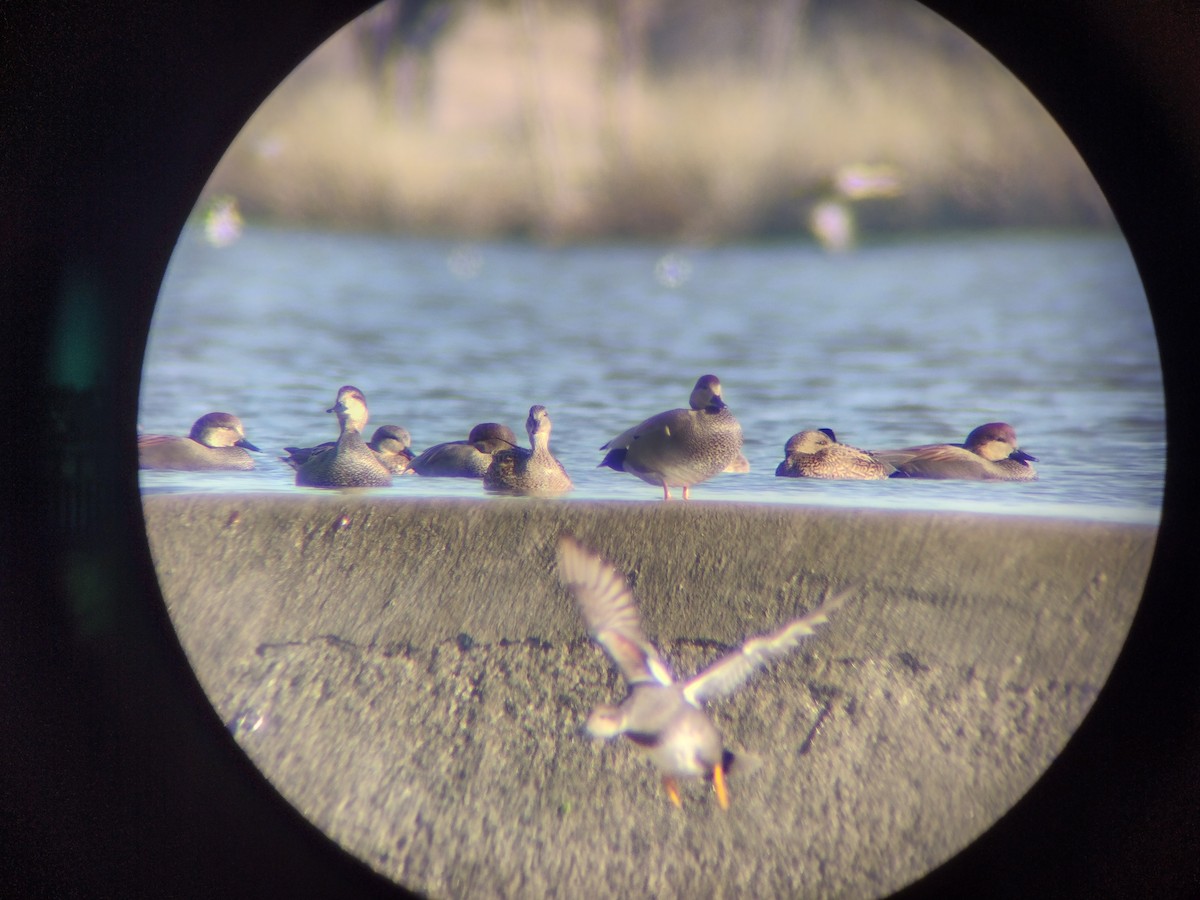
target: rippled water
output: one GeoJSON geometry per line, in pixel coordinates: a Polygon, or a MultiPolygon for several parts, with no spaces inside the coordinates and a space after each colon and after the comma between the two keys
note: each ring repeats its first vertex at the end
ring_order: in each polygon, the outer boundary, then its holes
{"type": "MultiPolygon", "coordinates": [[[[139,421],[144,431],[186,434],[193,420],[214,409],[237,413],[263,454],[258,470],[247,473],[141,473],[144,491],[298,491],[291,470],[277,459],[283,447],[334,439],[337,420],[325,413],[342,383],[364,390],[376,425],[395,422],[411,430],[415,449],[462,437],[476,421],[503,421],[520,435],[530,405],[545,404],[554,420],[552,447],[577,484],[569,499],[656,500],[659,489],[597,465],[601,443],[652,413],[684,405],[698,375],[716,373],[744,430],[751,473],[719,476],[692,491],[697,500],[999,512],[1155,523],[1158,518],[1165,463],[1164,399],[1153,327],[1135,266],[1120,235],[1022,233],[951,236],[891,242],[832,257],[807,244],[779,243],[700,248],[624,244],[557,248],[518,243],[461,244],[390,236],[248,228],[241,240],[223,249],[207,245],[198,229],[183,232],[162,289],[145,361],[139,421]],[[846,443],[870,449],[963,438],[972,427],[996,419],[1014,424],[1023,448],[1039,458],[1040,481],[1031,484],[913,481],[831,482],[773,477],[787,437],[803,428],[832,427],[846,443]]],[[[386,496],[487,496],[476,481],[410,477],[376,492],[386,496]]]]}

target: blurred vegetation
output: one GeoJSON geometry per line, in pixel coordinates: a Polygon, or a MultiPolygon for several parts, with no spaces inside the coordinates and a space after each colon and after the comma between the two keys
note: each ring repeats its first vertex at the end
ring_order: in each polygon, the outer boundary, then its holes
{"type": "Polygon", "coordinates": [[[288,78],[252,118],[214,173],[202,199],[231,194],[248,217],[333,226],[466,236],[533,236],[547,240],[640,237],[703,241],[800,233],[821,200],[851,205],[861,227],[877,233],[903,229],[1110,226],[1110,212],[1089,173],[1059,128],[1019,83],[978,45],[921,6],[889,0],[445,0],[404,3],[388,0],[335,35],[288,78]],[[856,163],[895,174],[891,189],[850,199],[841,174],[856,163]]]}

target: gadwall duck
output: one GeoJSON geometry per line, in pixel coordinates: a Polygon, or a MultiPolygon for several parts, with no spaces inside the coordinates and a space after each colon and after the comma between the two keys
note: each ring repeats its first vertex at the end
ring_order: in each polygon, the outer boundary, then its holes
{"type": "Polygon", "coordinates": [[[874,451],[874,457],[895,467],[892,477],[1010,481],[1032,481],[1037,479],[1037,472],[1029,463],[1038,459],[1019,449],[1014,428],[1006,423],[997,422],[982,425],[972,430],[963,444],[931,444],[892,450],[874,451]]]}
{"type": "Polygon", "coordinates": [[[366,425],[369,415],[364,394],[353,386],[347,384],[339,390],[333,407],[325,411],[336,413],[341,431],[339,439],[331,449],[308,448],[308,453],[299,448],[284,448],[290,455],[282,459],[297,470],[295,480],[298,486],[323,487],[351,487],[386,486],[391,484],[391,472],[362,438],[361,432],[366,425]]]}
{"type": "Polygon", "coordinates": [[[388,470],[395,475],[412,473],[411,466],[414,456],[411,448],[411,436],[407,429],[397,425],[384,425],[377,428],[367,445],[388,470]]]}
{"type": "Polygon", "coordinates": [[[411,468],[419,475],[426,477],[465,477],[482,478],[491,462],[493,454],[500,450],[511,449],[517,447],[517,439],[512,430],[504,425],[490,422],[478,424],[472,428],[466,440],[442,443],[429,447],[412,461],[411,468]]]}
{"type": "Polygon", "coordinates": [[[549,448],[551,421],[545,406],[531,406],[526,423],[531,449],[516,447],[495,452],[483,477],[484,486],[489,490],[517,494],[555,494],[571,490],[573,485],[563,466],[552,454],[549,448]]]}
{"type": "Polygon", "coordinates": [[[689,500],[689,487],[737,465],[742,444],[742,428],[722,399],[720,381],[711,373],[698,379],[690,397],[690,408],[669,410],[651,417],[629,429],[599,448],[609,451],[599,465],[632,474],[650,484],[663,487],[663,500],[671,500],[670,487],[681,487],[683,499],[689,500]]]}
{"type": "Polygon", "coordinates": [[[834,433],[829,429],[804,430],[791,436],[784,447],[785,458],[776,468],[775,475],[779,477],[804,477],[824,479],[846,479],[867,480],[887,478],[895,469],[866,451],[838,442],[834,433]]]}
{"type": "Polygon", "coordinates": [[[250,470],[256,466],[248,451],[262,452],[246,439],[242,423],[236,416],[223,412],[210,412],[194,422],[188,437],[156,434],[138,435],[139,468],[144,469],[194,471],[235,470],[250,470]]]}
{"type": "Polygon", "coordinates": [[[705,702],[732,694],[762,667],[793,652],[803,638],[810,636],[849,595],[848,590],[829,598],[805,616],[792,621],[771,634],[753,638],[685,682],[676,682],[667,664],[644,635],[634,597],[626,580],[614,567],[567,535],[558,543],[558,568],[561,581],[575,596],[591,637],[604,649],[620,671],[630,690],[619,706],[603,705],[591,712],[586,728],[593,737],[607,739],[623,734],[648,753],[651,761],[660,770],[669,799],[681,807],[677,778],[705,778],[712,781],[721,808],[729,808],[725,774],[734,756],[724,745],[723,737],[704,712],[705,702]]]}
{"type": "MultiPolygon", "coordinates": [[[[403,474],[411,472],[410,465],[412,460],[411,437],[407,429],[396,425],[384,425],[376,429],[371,440],[365,443],[392,474],[403,474]]],[[[300,448],[290,447],[284,448],[289,456],[280,458],[295,468],[304,465],[316,455],[334,450],[337,446],[336,441],[328,441],[309,448],[300,448]]]]}

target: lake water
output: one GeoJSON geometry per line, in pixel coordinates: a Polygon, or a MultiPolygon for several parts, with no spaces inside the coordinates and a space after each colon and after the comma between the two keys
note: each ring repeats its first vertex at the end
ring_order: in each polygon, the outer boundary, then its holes
{"type": "MultiPolygon", "coordinates": [[[[144,366],[139,423],[144,431],[185,434],[198,416],[217,409],[241,416],[249,439],[265,451],[252,473],[140,473],[143,491],[301,492],[280,456],[283,445],[307,446],[337,437],[336,419],[325,413],[341,384],[354,384],[367,394],[373,427],[392,422],[410,429],[415,449],[463,437],[479,421],[502,421],[521,436],[530,405],[546,405],[554,424],[551,446],[577,485],[564,502],[593,499],[657,502],[661,491],[629,475],[598,468],[601,443],[653,413],[685,405],[697,376],[718,374],[727,403],[743,425],[751,473],[720,476],[693,489],[693,500],[982,512],[1157,523],[1165,468],[1164,404],[1157,347],[1144,291],[1120,234],[993,233],[895,240],[832,256],[807,243],[742,244],[709,248],[638,244],[550,247],[524,243],[461,243],[378,235],[250,227],[231,246],[212,247],[197,228],[183,232],[162,288],[144,366]],[[843,442],[869,449],[962,439],[975,425],[998,420],[1014,424],[1023,449],[1038,457],[1039,482],[1024,484],[905,480],[850,482],[774,478],[788,436],[805,428],[832,427],[843,442]]],[[[403,477],[374,493],[397,497],[488,497],[477,480],[403,477]]]]}

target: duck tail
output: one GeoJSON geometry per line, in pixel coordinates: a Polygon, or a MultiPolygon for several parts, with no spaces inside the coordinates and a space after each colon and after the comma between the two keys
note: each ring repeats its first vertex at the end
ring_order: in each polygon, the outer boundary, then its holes
{"type": "Polygon", "coordinates": [[[610,451],[598,465],[597,467],[608,467],[618,471],[624,471],[624,462],[628,451],[624,448],[618,448],[610,451]]]}

